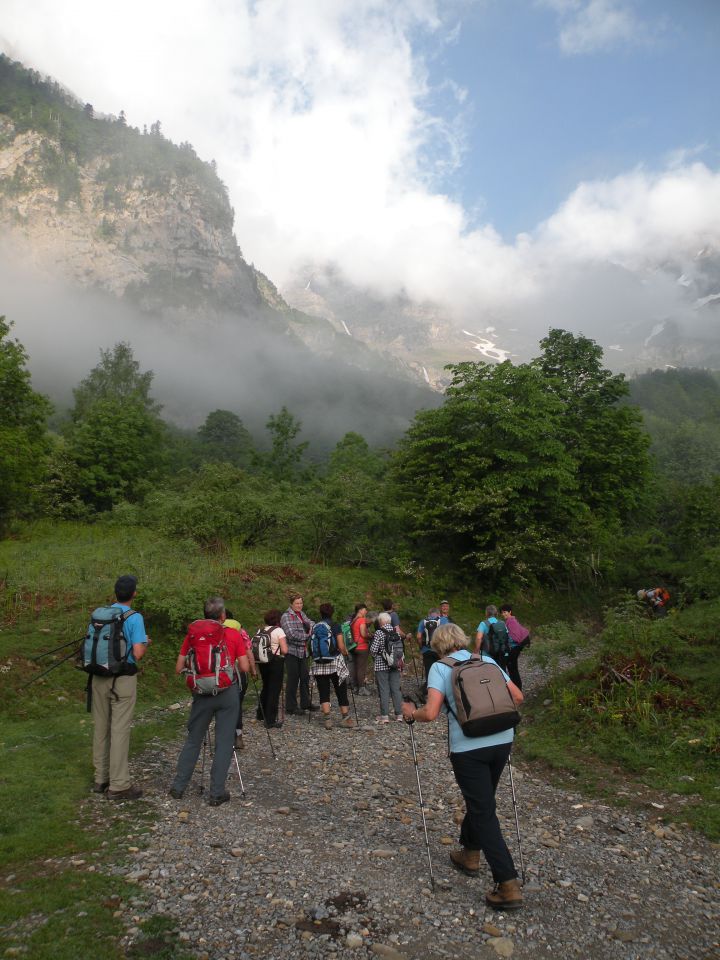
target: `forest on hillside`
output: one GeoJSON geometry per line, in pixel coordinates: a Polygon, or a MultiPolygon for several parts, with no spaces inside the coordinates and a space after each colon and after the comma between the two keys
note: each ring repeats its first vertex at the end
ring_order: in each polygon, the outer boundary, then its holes
{"type": "Polygon", "coordinates": [[[232,541],[246,546],[271,545],[289,556],[313,562],[377,566],[422,576],[424,570],[451,570],[458,583],[480,580],[487,586],[546,584],[557,589],[606,589],[663,581],[688,599],[717,593],[720,582],[720,433],[717,416],[720,386],[714,374],[692,370],[649,373],[629,383],[603,366],[601,348],[591,340],[554,328],[541,343],[541,353],[527,364],[460,363],[449,368],[452,381],[439,408],[420,411],[393,450],[374,449],[357,433],[347,433],[325,459],[310,459],[300,420],[284,406],[268,418],[264,435],[252,436],[243,423],[242,411],[212,410],[197,431],[182,430],[165,421],[152,392],[153,371],[144,370],[127,342],[102,352],[98,363],[76,387],[71,411],[53,415],[48,401],[32,389],[25,351],[5,320],[0,321],[0,398],[6,414],[0,427],[0,523],[5,534],[26,518],[46,517],[148,527],[170,537],[209,547],[232,541]]]}

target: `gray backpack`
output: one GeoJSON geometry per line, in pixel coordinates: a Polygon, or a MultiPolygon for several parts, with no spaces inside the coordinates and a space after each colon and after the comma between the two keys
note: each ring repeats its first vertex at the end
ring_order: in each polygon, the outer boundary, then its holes
{"type": "Polygon", "coordinates": [[[457,660],[452,657],[443,658],[440,662],[452,668],[451,682],[457,711],[453,711],[446,698],[446,705],[457,721],[466,737],[482,737],[514,728],[521,719],[500,668],[493,662],[486,662],[480,656],[472,655],[469,659],[457,660]]]}

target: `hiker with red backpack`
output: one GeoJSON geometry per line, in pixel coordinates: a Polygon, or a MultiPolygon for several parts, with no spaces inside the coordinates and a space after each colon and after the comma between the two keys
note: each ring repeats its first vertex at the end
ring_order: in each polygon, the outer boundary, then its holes
{"type": "Polygon", "coordinates": [[[667,608],[670,598],[670,594],[664,587],[658,587],[654,588],[638,590],[637,594],[638,600],[643,601],[648,605],[652,613],[655,618],[661,618],[667,615],[667,608]]]}
{"type": "Polygon", "coordinates": [[[224,626],[226,617],[224,600],[218,596],[206,600],[204,607],[204,618],[190,623],[176,663],[176,674],[185,673],[193,701],[187,727],[188,734],[178,760],[176,774],[169,794],[176,799],[181,798],[191,778],[211,721],[215,719],[215,752],[210,774],[210,806],[217,806],[230,800],[230,795],[225,788],[228,770],[233,756],[235,727],[239,708],[238,674],[249,672],[249,662],[242,637],[238,631],[224,626]]]}
{"type": "Polygon", "coordinates": [[[513,910],[522,906],[522,892],[514,862],[502,834],[496,811],[496,790],[502,773],[509,759],[514,736],[514,727],[520,719],[516,709],[523,701],[523,694],[490,657],[483,653],[471,655],[467,648],[468,639],[460,627],[454,624],[445,624],[435,630],[431,643],[439,659],[430,669],[427,703],[420,708],[406,701],[402,706],[405,722],[433,722],[442,712],[447,713],[450,757],[456,781],[465,800],[466,812],[460,830],[460,849],[449,854],[455,868],[471,876],[479,875],[481,850],[490,868],[496,887],[485,895],[486,904],[497,910],[513,910]]]}

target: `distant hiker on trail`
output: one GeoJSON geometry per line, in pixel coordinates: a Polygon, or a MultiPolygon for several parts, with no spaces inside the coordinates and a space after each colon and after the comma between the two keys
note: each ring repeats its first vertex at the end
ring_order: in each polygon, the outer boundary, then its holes
{"type": "MultiPolygon", "coordinates": [[[[253,678],[257,678],[257,670],[253,655],[249,636],[238,620],[234,619],[230,611],[226,609],[226,618],[224,622],[225,627],[237,630],[243,641],[245,654],[248,658],[249,664],[249,673],[253,678]]],[[[235,749],[245,749],[245,744],[243,737],[243,704],[248,686],[248,673],[241,672],[239,682],[239,707],[235,733],[235,749]]]]}
{"type": "Polygon", "coordinates": [[[389,723],[389,701],[391,696],[397,722],[402,720],[401,672],[403,668],[403,640],[392,627],[390,613],[384,612],[377,617],[378,628],[374,633],[370,646],[370,652],[374,657],[375,678],[380,702],[380,714],[376,722],[384,724],[389,723]]]}
{"type": "Polygon", "coordinates": [[[530,645],[530,631],[518,622],[512,611],[512,605],[506,603],[501,606],[500,612],[507,628],[510,639],[510,652],[507,664],[507,671],[513,683],[522,691],[522,682],[519,672],[518,659],[523,650],[530,645]]]}
{"type": "Polygon", "coordinates": [[[262,680],[262,687],[256,716],[258,720],[263,720],[267,728],[282,728],[282,722],[278,720],[278,709],[282,687],[284,668],[284,659],[288,652],[288,646],[284,631],[279,627],[281,616],[279,610],[273,609],[264,614],[265,632],[267,636],[267,662],[257,659],[257,664],[262,680]]]}
{"type": "Polygon", "coordinates": [[[129,752],[132,721],[137,694],[137,665],[146,652],[151,639],[146,634],[142,615],[132,609],[132,604],[137,592],[137,580],[133,575],[119,576],[114,586],[116,601],[108,608],[100,608],[94,612],[85,643],[94,646],[95,654],[108,630],[117,629],[125,640],[126,658],[115,665],[111,665],[107,648],[108,669],[116,672],[104,675],[93,671],[103,669],[101,665],[93,666],[92,657],[87,657],[93,724],[93,761],[95,773],[93,792],[106,794],[112,800],[136,800],[142,795],[142,791],[131,783],[129,767],[129,752]],[[105,612],[114,619],[112,623],[99,615],[105,612]]]}
{"type": "Polygon", "coordinates": [[[187,683],[194,697],[187,726],[188,734],[178,760],[176,774],[169,794],[176,799],[181,798],[191,778],[210,723],[215,719],[215,750],[210,775],[210,806],[217,806],[230,800],[230,795],[224,788],[233,753],[235,728],[239,707],[238,671],[245,673],[250,669],[244,641],[238,631],[224,626],[226,618],[224,600],[218,596],[207,600],[204,605],[204,619],[190,623],[176,662],[176,674],[187,673],[187,683]]]}
{"type": "Polygon", "coordinates": [[[398,614],[396,611],[396,607],[395,602],[389,599],[387,599],[382,601],[383,611],[388,613],[391,618],[391,625],[398,633],[402,633],[400,625],[400,619],[398,614]]]}
{"type": "Polygon", "coordinates": [[[369,654],[369,635],[368,631],[369,621],[367,608],[364,603],[359,603],[354,606],[355,610],[350,626],[352,639],[356,645],[351,654],[350,671],[350,681],[353,691],[359,695],[364,696],[369,693],[366,684],[366,677],[369,654]]]}
{"type": "Polygon", "coordinates": [[[299,714],[308,710],[318,710],[317,706],[311,703],[309,684],[309,672],[307,658],[307,643],[314,624],[303,611],[303,596],[294,593],[290,599],[290,605],[281,618],[281,625],[287,640],[288,652],[285,658],[286,684],[285,706],[287,715],[299,714]],[[300,694],[300,705],[298,709],[298,686],[300,694]]]}
{"type": "Polygon", "coordinates": [[[448,600],[443,600],[438,607],[430,610],[425,618],[419,622],[417,630],[417,639],[423,661],[425,680],[422,690],[424,696],[427,689],[427,681],[431,667],[438,659],[431,646],[432,637],[438,626],[453,622],[449,614],[450,606],[448,600]]]}
{"type": "MultiPolygon", "coordinates": [[[[479,873],[479,855],[482,850],[496,886],[485,897],[488,905],[499,910],[517,909],[522,906],[522,892],[513,860],[502,834],[496,812],[495,794],[500,777],[510,755],[514,734],[513,726],[490,735],[466,737],[459,720],[453,680],[453,667],[445,662],[446,657],[460,664],[471,660],[467,637],[457,624],[439,626],[433,635],[432,646],[439,659],[430,670],[427,704],[418,709],[411,703],[403,703],[403,715],[407,722],[433,722],[443,710],[448,716],[450,757],[456,781],[464,797],[466,810],[460,832],[461,849],[450,853],[451,862],[459,870],[473,877],[479,873]]],[[[523,702],[523,694],[501,670],[510,696],[505,698],[511,710],[523,702]]],[[[496,669],[500,670],[491,658],[482,654],[482,661],[496,669]]],[[[467,682],[468,693],[478,686],[467,682]]],[[[488,668],[479,667],[485,678],[488,668]]],[[[493,684],[483,679],[481,687],[493,684]]]]}
{"type": "Polygon", "coordinates": [[[670,599],[670,594],[665,588],[661,587],[647,589],[642,589],[637,592],[637,596],[638,600],[643,601],[649,605],[654,617],[659,618],[663,617],[667,615],[667,606],[670,599]]]}
{"type": "Polygon", "coordinates": [[[502,620],[498,620],[498,608],[493,604],[486,606],[486,619],[478,624],[474,652],[478,653],[483,652],[492,657],[503,669],[507,669],[511,646],[508,628],[502,620]]]}
{"type": "Polygon", "coordinates": [[[322,619],[314,624],[310,640],[310,646],[313,663],[310,670],[316,681],[325,728],[332,729],[332,722],[330,716],[330,683],[332,683],[340,710],[342,724],[347,727],[355,726],[349,715],[348,684],[349,672],[344,658],[347,654],[341,626],[333,620],[334,606],[329,603],[323,603],[318,607],[322,619]]]}

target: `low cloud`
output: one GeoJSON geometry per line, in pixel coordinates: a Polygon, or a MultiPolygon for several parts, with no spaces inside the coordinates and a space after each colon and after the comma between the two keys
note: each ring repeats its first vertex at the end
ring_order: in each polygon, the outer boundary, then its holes
{"type": "Polygon", "coordinates": [[[627,0],[539,0],[539,5],[550,8],[558,14],[559,20],[558,44],[562,52],[568,55],[582,55],[605,52],[620,46],[632,46],[645,45],[655,40],[665,27],[663,21],[652,22],[641,18],[635,13],[633,5],[627,0]]]}

